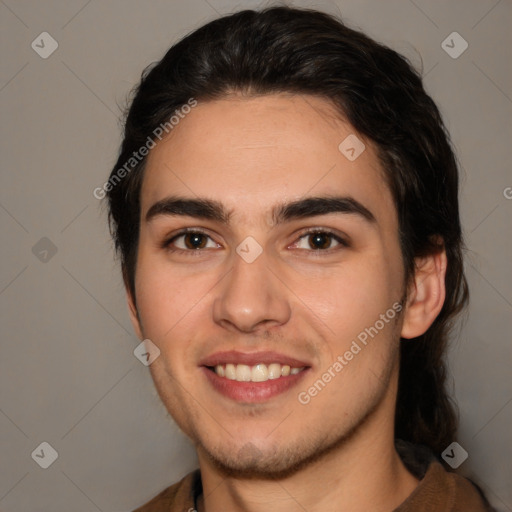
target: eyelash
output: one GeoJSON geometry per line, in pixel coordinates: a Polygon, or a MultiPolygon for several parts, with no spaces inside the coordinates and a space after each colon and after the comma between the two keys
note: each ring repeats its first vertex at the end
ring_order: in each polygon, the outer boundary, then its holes
{"type": "MultiPolygon", "coordinates": [[[[205,249],[187,249],[173,248],[171,244],[181,237],[188,234],[200,234],[213,240],[206,232],[199,228],[187,228],[182,230],[178,233],[167,239],[161,244],[162,248],[174,253],[184,253],[188,255],[198,255],[205,249]]],[[[330,230],[321,228],[311,228],[301,233],[297,240],[298,241],[308,236],[319,234],[330,236],[334,241],[338,242],[340,246],[345,248],[349,246],[348,242],[339,235],[330,230]]],[[[335,246],[334,248],[322,249],[298,249],[301,250],[305,250],[315,255],[319,255],[322,253],[330,253],[338,249],[335,246]]]]}

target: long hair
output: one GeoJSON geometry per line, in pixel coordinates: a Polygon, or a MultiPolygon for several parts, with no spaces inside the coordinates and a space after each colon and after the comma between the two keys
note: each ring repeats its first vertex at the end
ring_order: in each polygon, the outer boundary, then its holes
{"type": "Polygon", "coordinates": [[[458,204],[458,169],[449,138],[438,109],[423,87],[421,78],[406,59],[391,49],[348,27],[334,17],[316,11],[274,6],[262,11],[247,10],[212,21],[187,36],[169,49],[164,58],[144,71],[127,113],[121,150],[106,189],[109,203],[111,231],[120,257],[125,284],[135,298],[134,279],[139,231],[140,203],[139,199],[146,158],[136,160],[132,157],[149,139],[159,126],[168,122],[172,115],[193,98],[197,101],[212,101],[236,92],[249,96],[286,92],[314,95],[328,100],[335,106],[341,117],[349,121],[356,131],[374,142],[398,212],[400,241],[406,281],[414,274],[414,258],[438,251],[443,245],[447,253],[446,299],[440,314],[425,334],[413,340],[401,340],[400,376],[396,412],[396,437],[428,446],[439,455],[455,438],[457,423],[455,411],[446,389],[445,353],[452,320],[465,304],[468,294],[463,268],[462,253],[463,246],[458,204]]]}

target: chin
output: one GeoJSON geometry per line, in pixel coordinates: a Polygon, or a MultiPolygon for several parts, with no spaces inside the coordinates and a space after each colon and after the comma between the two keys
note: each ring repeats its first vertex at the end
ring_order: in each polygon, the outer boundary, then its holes
{"type": "Polygon", "coordinates": [[[232,476],[238,479],[242,478],[251,479],[267,479],[271,480],[293,474],[301,468],[304,464],[303,457],[299,457],[297,451],[292,453],[287,453],[289,450],[278,449],[272,448],[262,451],[252,443],[248,442],[237,450],[207,451],[203,448],[210,461],[226,476],[232,476]]]}
{"type": "Polygon", "coordinates": [[[342,435],[332,440],[318,440],[302,438],[292,441],[288,440],[287,444],[276,442],[269,442],[268,438],[252,442],[231,443],[227,442],[220,445],[213,446],[199,442],[195,443],[199,453],[203,454],[219,471],[227,477],[270,480],[281,479],[290,476],[318,460],[331,451],[336,450],[339,445],[345,441],[346,437],[342,435]]]}

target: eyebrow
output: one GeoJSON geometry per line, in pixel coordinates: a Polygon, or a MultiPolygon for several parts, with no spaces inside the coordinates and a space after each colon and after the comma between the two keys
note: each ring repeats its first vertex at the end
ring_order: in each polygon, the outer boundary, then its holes
{"type": "MultiPolygon", "coordinates": [[[[355,215],[372,224],[377,220],[371,211],[358,201],[350,197],[334,196],[321,197],[310,197],[278,205],[272,211],[272,218],[274,225],[276,225],[293,220],[336,213],[355,215]]],[[[231,215],[219,201],[202,198],[195,199],[191,198],[167,197],[157,202],[150,207],[145,217],[146,223],[158,216],[185,216],[214,221],[229,225],[231,215]]]]}

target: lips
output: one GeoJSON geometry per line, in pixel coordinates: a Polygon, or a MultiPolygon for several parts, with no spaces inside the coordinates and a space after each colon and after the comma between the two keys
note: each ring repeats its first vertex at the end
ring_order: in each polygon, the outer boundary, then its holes
{"type": "Polygon", "coordinates": [[[286,355],[270,351],[264,352],[246,353],[233,351],[219,352],[205,358],[200,364],[204,374],[215,390],[226,397],[241,403],[260,403],[268,400],[290,389],[298,383],[310,369],[310,365],[306,362],[286,355]],[[276,371],[271,377],[264,374],[270,370],[279,368],[282,372],[279,376],[276,371]],[[254,379],[255,371],[259,377],[254,379]]]}

